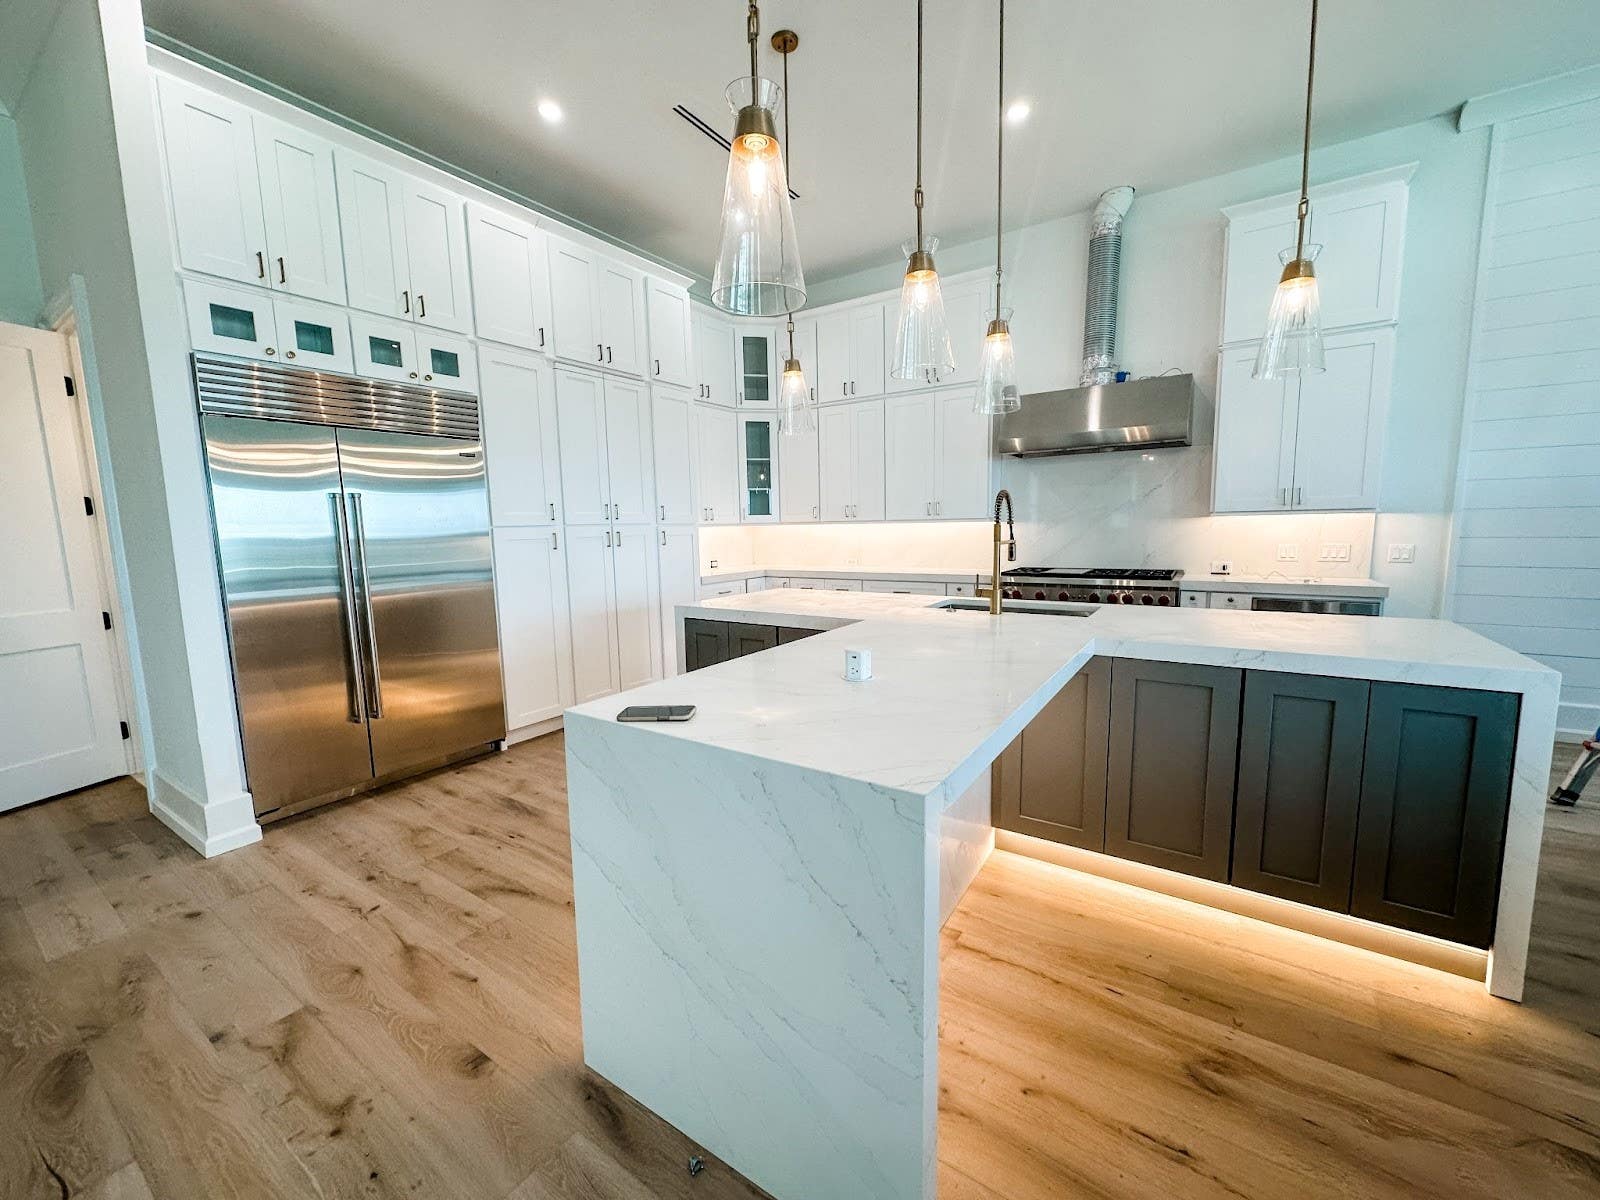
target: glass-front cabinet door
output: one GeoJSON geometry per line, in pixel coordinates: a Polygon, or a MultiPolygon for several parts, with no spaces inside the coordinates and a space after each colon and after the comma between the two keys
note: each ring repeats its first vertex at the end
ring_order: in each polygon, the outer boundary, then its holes
{"type": "Polygon", "coordinates": [[[778,366],[774,338],[770,330],[740,328],[736,339],[738,406],[743,407],[772,408],[776,402],[778,366]]]}
{"type": "Polygon", "coordinates": [[[766,416],[742,416],[740,420],[740,441],[742,461],[742,519],[749,522],[777,521],[779,513],[776,478],[777,429],[775,418],[766,416]]]}

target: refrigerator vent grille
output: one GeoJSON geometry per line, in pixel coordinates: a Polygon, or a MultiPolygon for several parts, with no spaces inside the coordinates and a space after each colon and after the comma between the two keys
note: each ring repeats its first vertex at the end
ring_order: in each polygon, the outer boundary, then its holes
{"type": "Polygon", "coordinates": [[[226,357],[194,354],[193,368],[200,409],[205,413],[477,440],[480,432],[478,399],[471,395],[226,357]]]}

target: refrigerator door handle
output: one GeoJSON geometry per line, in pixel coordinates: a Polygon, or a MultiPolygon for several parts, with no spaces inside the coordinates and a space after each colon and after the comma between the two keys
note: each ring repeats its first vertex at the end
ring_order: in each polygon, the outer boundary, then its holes
{"type": "Polygon", "coordinates": [[[359,637],[359,627],[354,598],[354,583],[352,575],[349,547],[349,531],[341,492],[331,491],[326,494],[334,509],[336,530],[336,559],[339,576],[339,592],[346,637],[346,648],[349,656],[348,667],[353,684],[348,721],[355,724],[364,723],[365,694],[363,661],[359,637]]]}
{"type": "Polygon", "coordinates": [[[381,719],[383,715],[382,683],[374,623],[370,581],[366,551],[366,538],[360,492],[349,492],[350,514],[354,528],[355,564],[359,572],[362,607],[366,637],[367,667],[370,684],[367,693],[367,711],[370,718],[381,719]]]}

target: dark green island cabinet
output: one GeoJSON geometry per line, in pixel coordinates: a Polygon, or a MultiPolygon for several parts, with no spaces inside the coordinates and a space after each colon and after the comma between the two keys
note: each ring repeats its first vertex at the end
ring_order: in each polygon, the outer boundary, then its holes
{"type": "Polygon", "coordinates": [[[684,618],[685,671],[692,671],[824,632],[816,629],[774,626],[750,623],[696,618],[684,618]]]}
{"type": "Polygon", "coordinates": [[[1513,694],[1126,659],[1094,659],[1000,757],[993,776],[995,826],[1478,947],[1492,942],[1509,799],[1518,702],[1513,694]]]}

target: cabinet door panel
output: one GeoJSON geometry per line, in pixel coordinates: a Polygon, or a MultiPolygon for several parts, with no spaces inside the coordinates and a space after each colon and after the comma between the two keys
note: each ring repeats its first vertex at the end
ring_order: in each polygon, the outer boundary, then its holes
{"type": "Polygon", "coordinates": [[[555,528],[496,528],[493,534],[497,602],[504,677],[507,729],[514,730],[559,716],[573,698],[566,553],[561,544],[561,531],[555,528]]]}
{"type": "Polygon", "coordinates": [[[869,520],[884,520],[885,488],[885,456],[884,401],[878,400],[853,406],[853,419],[854,519],[869,520]]]}
{"type": "Polygon", "coordinates": [[[569,600],[575,703],[582,703],[619,691],[614,611],[616,599],[611,529],[603,526],[570,527],[566,532],[569,600]]]}
{"type": "Polygon", "coordinates": [[[698,597],[699,572],[695,530],[691,528],[660,529],[657,534],[663,673],[670,676],[693,667],[681,665],[686,661],[678,655],[676,607],[681,604],[694,604],[698,597]]]}
{"type": "Polygon", "coordinates": [[[820,504],[823,521],[841,521],[849,518],[854,499],[855,481],[853,455],[854,434],[853,430],[854,414],[849,406],[827,406],[818,412],[819,436],[820,504]]]}
{"type": "Polygon", "coordinates": [[[335,160],[341,235],[349,305],[382,315],[411,318],[414,311],[410,290],[405,224],[404,183],[399,174],[341,149],[336,151],[335,160]]]}
{"type": "Polygon", "coordinates": [[[279,352],[284,360],[293,365],[350,374],[354,369],[348,312],[344,310],[286,298],[272,301],[279,352]]]}
{"type": "Polygon", "coordinates": [[[1299,386],[1293,501],[1296,508],[1334,510],[1377,509],[1383,446],[1386,432],[1394,339],[1392,328],[1357,333],[1329,335],[1325,340],[1326,372],[1303,377],[1299,386]]]}
{"type": "Polygon", "coordinates": [[[651,435],[649,390],[643,383],[612,378],[604,383],[608,491],[612,521],[649,522],[657,519],[654,479],[654,450],[651,435]]]}
{"type": "Polygon", "coordinates": [[[406,322],[380,320],[358,314],[351,314],[351,329],[355,367],[357,374],[408,384],[416,383],[420,380],[415,329],[406,322]]]}
{"type": "Polygon", "coordinates": [[[820,486],[817,427],[814,422],[811,430],[781,436],[778,444],[779,500],[781,519],[786,522],[819,520],[820,514],[820,486]]]}
{"type": "Polygon", "coordinates": [[[598,376],[558,369],[554,372],[557,407],[562,489],[566,521],[573,525],[603,524],[610,520],[606,419],[603,384],[598,376]]]}
{"type": "Polygon", "coordinates": [[[1377,682],[1371,688],[1351,910],[1355,915],[1481,948],[1493,940],[1519,701],[1514,695],[1377,682]]]}
{"type": "Polygon", "coordinates": [[[158,76],[157,85],[178,262],[187,269],[244,282],[267,285],[266,257],[268,248],[250,115],[244,107],[167,76],[158,76]]]}
{"type": "Polygon", "coordinates": [[[479,204],[467,204],[468,234],[475,329],[480,337],[548,353],[551,349],[548,336],[550,300],[547,273],[546,235],[534,227],[479,204]]]}
{"type": "Polygon", "coordinates": [[[615,622],[619,687],[625,690],[661,677],[658,567],[654,531],[651,526],[623,525],[612,529],[612,555],[615,580],[615,622]]]}
{"type": "Polygon", "coordinates": [[[262,294],[185,279],[182,284],[192,346],[195,350],[274,361],[279,348],[272,301],[262,294]]]}
{"type": "Polygon", "coordinates": [[[342,305],[346,298],[332,145],[291,126],[257,115],[252,118],[269,255],[268,282],[275,290],[342,305]]]}
{"type": "Polygon", "coordinates": [[[895,396],[885,401],[885,515],[888,520],[918,520],[933,518],[933,503],[937,489],[935,477],[937,402],[933,395],[920,394],[911,396],[895,396]]]}
{"type": "Polygon", "coordinates": [[[603,341],[598,331],[598,308],[594,296],[594,269],[591,255],[574,244],[552,237],[548,244],[549,270],[553,310],[554,348],[557,356],[575,362],[598,366],[604,363],[603,341]]]}
{"type": "Polygon", "coordinates": [[[1106,851],[1125,858],[1217,881],[1228,879],[1242,673],[1236,669],[1119,659],[1113,661],[1106,829],[1106,851]]]}
{"type": "Polygon", "coordinates": [[[1109,660],[1095,657],[1050,701],[1001,759],[995,787],[999,802],[1001,828],[1098,851],[1105,849],[1105,828],[1111,673],[1109,660]]]}
{"type": "Polygon", "coordinates": [[[553,372],[547,360],[539,356],[484,346],[479,352],[482,415],[492,521],[495,526],[553,526],[562,519],[561,475],[553,372]]]}
{"type": "Polygon", "coordinates": [[[1366,681],[1250,670],[1245,678],[1231,882],[1238,886],[1335,911],[1349,911],[1369,686],[1366,681]]]}
{"type": "Polygon", "coordinates": [[[699,507],[706,510],[704,521],[715,523],[737,523],[739,516],[739,471],[738,421],[733,411],[705,404],[695,405],[698,450],[697,477],[700,495],[699,507]]]}
{"type": "Polygon", "coordinates": [[[1295,386],[1292,380],[1257,381],[1251,378],[1256,355],[1254,345],[1223,351],[1219,357],[1212,510],[1219,513],[1284,510],[1289,506],[1295,447],[1295,386]]]}
{"type": "Polygon", "coordinates": [[[654,389],[652,402],[656,497],[656,520],[679,524],[692,524],[696,521],[693,469],[694,452],[693,407],[687,393],[665,388],[654,389]]]}
{"type": "Polygon", "coordinates": [[[605,344],[605,366],[616,371],[645,377],[647,351],[644,331],[642,277],[630,268],[601,258],[596,268],[599,330],[598,340],[605,344]]]}
{"type": "Polygon", "coordinates": [[[987,322],[992,315],[992,290],[989,281],[973,281],[951,289],[944,294],[946,317],[955,364],[954,369],[941,375],[940,383],[976,383],[987,322]]]}
{"type": "Polygon", "coordinates": [[[851,354],[851,397],[860,397],[882,395],[885,390],[886,369],[884,340],[885,320],[884,304],[872,303],[851,309],[849,313],[851,354]]]}
{"type": "Polygon", "coordinates": [[[726,661],[730,657],[729,646],[729,624],[724,621],[709,620],[701,618],[687,618],[685,622],[685,658],[687,671],[694,671],[726,661]]]}
{"type": "Polygon", "coordinates": [[[770,330],[741,327],[736,330],[737,405],[741,407],[772,408],[776,402],[779,374],[774,335],[770,330]]]}
{"type": "Polygon", "coordinates": [[[846,310],[838,310],[819,317],[816,322],[817,356],[816,384],[819,403],[824,403],[849,398],[849,385],[852,377],[850,312],[846,310]]]}
{"type": "Polygon", "coordinates": [[[407,180],[404,197],[410,285],[414,293],[414,319],[422,324],[463,333],[471,330],[470,291],[465,232],[464,201],[453,193],[413,180],[407,180]]]}
{"type": "Polygon", "coordinates": [[[692,386],[695,370],[691,343],[688,293],[682,289],[651,278],[647,284],[650,350],[652,355],[651,376],[657,382],[686,386],[692,386]]]}
{"type": "Polygon", "coordinates": [[[935,517],[978,519],[992,516],[990,474],[992,436],[989,416],[974,412],[971,391],[963,390],[938,394],[938,429],[936,473],[938,489],[935,496],[935,517]]]}
{"type": "Polygon", "coordinates": [[[778,630],[776,626],[759,625],[740,622],[729,622],[729,650],[732,657],[741,657],[775,647],[778,643],[778,630]]]}
{"type": "Polygon", "coordinates": [[[707,314],[696,313],[694,343],[699,368],[700,398],[715,404],[732,407],[736,402],[737,388],[735,380],[735,334],[731,323],[707,314]]]}

